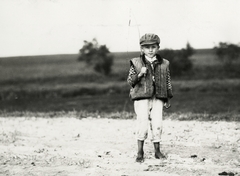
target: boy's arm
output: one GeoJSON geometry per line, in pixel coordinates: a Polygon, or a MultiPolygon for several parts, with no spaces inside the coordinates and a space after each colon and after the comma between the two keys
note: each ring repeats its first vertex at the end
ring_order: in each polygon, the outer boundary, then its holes
{"type": "Polygon", "coordinates": [[[167,97],[168,97],[165,103],[164,102],[164,107],[167,109],[171,107],[170,99],[173,97],[172,91],[172,87],[171,82],[170,71],[168,67],[167,69],[167,81],[166,79],[167,83],[167,97]]]}
{"type": "Polygon", "coordinates": [[[172,98],[173,96],[172,90],[172,86],[171,82],[170,71],[168,67],[167,72],[167,90],[168,98],[172,98]]]}
{"type": "Polygon", "coordinates": [[[129,72],[127,80],[128,84],[132,87],[134,87],[140,80],[144,75],[141,73],[138,74],[135,69],[132,63],[129,70],[129,72]]]}

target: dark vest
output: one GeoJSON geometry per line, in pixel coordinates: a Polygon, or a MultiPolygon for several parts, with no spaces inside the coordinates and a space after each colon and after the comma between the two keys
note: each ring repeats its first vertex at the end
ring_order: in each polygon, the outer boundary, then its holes
{"type": "Polygon", "coordinates": [[[169,61],[160,57],[161,56],[157,55],[157,59],[158,60],[153,63],[154,68],[152,69],[150,62],[146,61],[145,57],[139,57],[131,59],[131,63],[134,67],[138,75],[140,72],[142,67],[147,67],[147,74],[143,77],[140,80],[130,91],[130,96],[132,100],[146,99],[151,98],[154,96],[159,99],[163,99],[164,100],[170,97],[168,96],[167,81],[167,72],[169,68],[169,61]],[[153,81],[153,76],[154,78],[155,81],[153,81]]]}

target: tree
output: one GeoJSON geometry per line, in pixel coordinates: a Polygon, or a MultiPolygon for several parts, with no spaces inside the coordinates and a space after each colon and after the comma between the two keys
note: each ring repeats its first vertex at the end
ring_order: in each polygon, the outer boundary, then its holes
{"type": "Polygon", "coordinates": [[[193,55],[195,51],[194,50],[189,43],[187,43],[186,48],[180,49],[182,50],[177,50],[167,49],[161,50],[161,54],[162,56],[170,61],[171,72],[173,76],[180,76],[192,70],[192,63],[189,57],[193,55]]]}
{"type": "Polygon", "coordinates": [[[219,59],[224,65],[224,66],[228,67],[232,65],[233,61],[237,60],[238,58],[239,60],[240,52],[240,46],[234,44],[230,44],[222,42],[220,42],[218,46],[214,47],[215,52],[219,59]]]}
{"type": "Polygon", "coordinates": [[[80,61],[85,61],[89,66],[93,66],[94,70],[105,75],[109,75],[111,72],[111,68],[113,64],[113,56],[110,52],[106,45],[99,45],[96,39],[94,39],[90,42],[89,42],[85,40],[84,43],[83,47],[79,50],[79,54],[78,59],[80,61]]]}

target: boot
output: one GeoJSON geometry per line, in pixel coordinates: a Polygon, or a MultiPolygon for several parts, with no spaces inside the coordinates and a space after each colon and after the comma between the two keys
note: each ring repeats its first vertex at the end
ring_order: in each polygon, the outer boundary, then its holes
{"type": "Polygon", "coordinates": [[[140,162],[140,163],[144,161],[144,150],[143,152],[144,141],[138,140],[138,151],[137,155],[136,162],[140,162]]]}
{"type": "Polygon", "coordinates": [[[160,143],[158,142],[154,142],[155,156],[156,159],[162,159],[166,158],[165,155],[160,152],[160,143]]]}

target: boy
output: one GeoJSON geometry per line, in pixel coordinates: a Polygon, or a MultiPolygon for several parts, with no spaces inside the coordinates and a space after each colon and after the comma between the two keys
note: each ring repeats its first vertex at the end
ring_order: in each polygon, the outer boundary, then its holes
{"type": "Polygon", "coordinates": [[[148,126],[150,122],[150,129],[152,133],[152,141],[154,145],[155,153],[155,158],[160,159],[165,157],[160,151],[160,145],[162,129],[162,122],[163,106],[169,108],[170,106],[169,99],[173,97],[172,93],[171,78],[170,80],[169,61],[165,60],[159,55],[157,53],[159,49],[160,39],[157,35],[153,34],[145,34],[140,38],[141,56],[130,60],[130,68],[128,77],[127,81],[131,87],[130,94],[131,99],[134,101],[134,109],[137,116],[137,131],[138,151],[136,161],[139,162],[144,162],[144,155],[143,146],[148,134],[148,126]]]}

